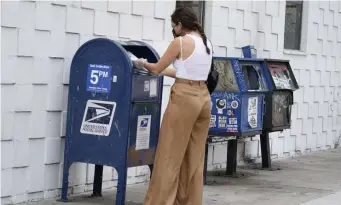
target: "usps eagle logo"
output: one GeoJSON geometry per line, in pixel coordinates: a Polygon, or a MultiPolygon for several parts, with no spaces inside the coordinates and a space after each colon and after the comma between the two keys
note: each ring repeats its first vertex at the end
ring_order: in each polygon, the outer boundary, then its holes
{"type": "Polygon", "coordinates": [[[140,127],[146,128],[148,125],[149,118],[148,120],[148,118],[144,118],[141,120],[140,127]]]}

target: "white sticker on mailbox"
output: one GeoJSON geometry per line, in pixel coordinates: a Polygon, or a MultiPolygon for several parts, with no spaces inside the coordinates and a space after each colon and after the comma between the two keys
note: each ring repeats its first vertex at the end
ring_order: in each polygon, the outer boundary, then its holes
{"type": "Polygon", "coordinates": [[[151,115],[140,115],[142,116],[138,116],[137,124],[136,141],[136,148],[134,149],[138,150],[149,149],[150,138],[151,120],[151,115]]]}
{"type": "Polygon", "coordinates": [[[104,136],[108,136],[110,132],[111,127],[113,120],[116,107],[116,102],[103,101],[93,100],[88,100],[85,109],[83,119],[80,130],[81,133],[86,134],[104,136]]]}
{"type": "Polygon", "coordinates": [[[150,91],[150,82],[149,81],[145,81],[144,84],[144,92],[146,92],[150,91]]]}
{"type": "Polygon", "coordinates": [[[157,79],[151,79],[150,82],[150,97],[156,97],[157,95],[157,79]]]}

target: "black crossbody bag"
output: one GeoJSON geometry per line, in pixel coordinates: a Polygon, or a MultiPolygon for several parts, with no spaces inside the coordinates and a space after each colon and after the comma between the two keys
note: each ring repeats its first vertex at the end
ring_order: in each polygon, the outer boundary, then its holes
{"type": "Polygon", "coordinates": [[[219,73],[214,69],[213,56],[213,45],[212,47],[212,59],[210,71],[208,77],[206,81],[206,84],[210,94],[212,94],[212,93],[215,89],[217,85],[219,78],[219,73]]]}

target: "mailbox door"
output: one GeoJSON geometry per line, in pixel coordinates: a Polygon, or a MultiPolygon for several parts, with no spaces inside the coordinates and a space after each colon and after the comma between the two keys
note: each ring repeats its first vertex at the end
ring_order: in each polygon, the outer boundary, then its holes
{"type": "Polygon", "coordinates": [[[86,162],[96,164],[102,164],[116,167],[125,165],[124,160],[114,161],[115,156],[121,156],[126,153],[128,140],[131,86],[131,63],[125,54],[124,49],[109,39],[95,39],[89,41],[79,48],[74,57],[72,63],[70,73],[67,125],[66,148],[65,152],[69,153],[70,161],[86,162]],[[101,71],[103,75],[99,75],[101,71]]]}
{"type": "Polygon", "coordinates": [[[145,165],[149,165],[154,163],[154,158],[158,141],[159,134],[160,120],[160,107],[158,103],[136,103],[132,104],[132,114],[130,122],[131,124],[130,136],[128,152],[128,161],[127,163],[128,167],[138,166],[145,165]]]}

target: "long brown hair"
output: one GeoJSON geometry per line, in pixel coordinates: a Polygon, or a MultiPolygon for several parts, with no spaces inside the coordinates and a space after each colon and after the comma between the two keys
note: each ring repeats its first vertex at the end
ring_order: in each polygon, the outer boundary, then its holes
{"type": "Polygon", "coordinates": [[[176,24],[181,23],[183,28],[187,29],[191,31],[198,31],[202,37],[204,45],[206,46],[206,51],[209,55],[211,52],[207,45],[207,38],[203,28],[202,27],[199,23],[198,18],[192,9],[187,7],[182,7],[177,9],[176,9],[171,16],[171,18],[172,22],[176,24]]]}

